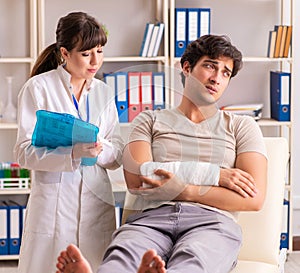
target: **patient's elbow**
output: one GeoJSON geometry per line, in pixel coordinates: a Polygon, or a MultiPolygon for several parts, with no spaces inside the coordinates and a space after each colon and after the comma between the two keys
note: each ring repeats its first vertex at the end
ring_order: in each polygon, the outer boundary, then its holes
{"type": "Polygon", "coordinates": [[[260,202],[262,203],[257,203],[255,206],[254,205],[252,210],[255,211],[260,211],[263,207],[263,203],[265,202],[260,202]]]}
{"type": "Polygon", "coordinates": [[[259,211],[263,208],[264,204],[265,198],[257,198],[256,200],[252,200],[255,202],[251,202],[250,207],[249,205],[249,210],[252,211],[259,211]]]}

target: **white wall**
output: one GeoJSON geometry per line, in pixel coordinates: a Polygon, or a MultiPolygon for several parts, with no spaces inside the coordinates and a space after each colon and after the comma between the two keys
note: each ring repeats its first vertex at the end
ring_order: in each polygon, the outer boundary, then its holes
{"type": "MultiPolygon", "coordinates": [[[[300,136],[300,81],[300,69],[299,71],[300,63],[300,36],[295,34],[293,38],[294,40],[293,51],[294,61],[293,65],[295,73],[294,80],[294,96],[293,100],[294,112],[294,134],[293,157],[294,167],[292,176],[293,178],[293,203],[294,207],[293,222],[293,227],[294,235],[300,236],[300,185],[299,181],[300,151],[300,146],[298,143],[300,136]]],[[[294,33],[300,33],[300,1],[294,0],[294,33]]]]}

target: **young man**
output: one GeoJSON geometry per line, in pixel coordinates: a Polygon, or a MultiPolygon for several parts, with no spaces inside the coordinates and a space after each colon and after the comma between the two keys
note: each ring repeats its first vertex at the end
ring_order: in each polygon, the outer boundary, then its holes
{"type": "MultiPolygon", "coordinates": [[[[128,141],[123,154],[124,174],[129,191],[134,195],[131,209],[140,210],[128,218],[126,223],[114,233],[114,238],[107,251],[97,273],[137,272],[141,255],[149,249],[154,249],[165,262],[168,273],[193,272],[225,273],[231,271],[235,266],[242,239],[241,229],[236,222],[236,212],[241,211],[259,210],[263,205],[266,189],[267,164],[266,153],[261,131],[256,123],[251,117],[239,116],[219,110],[215,105],[229,84],[231,78],[235,76],[242,66],[242,54],[231,43],[227,37],[214,35],[206,35],[189,44],[181,59],[181,65],[184,78],[184,88],[182,100],[177,108],[158,111],[144,111],[133,122],[128,141]],[[188,183],[193,177],[183,177],[181,173],[174,173],[159,169],[154,172],[158,179],[141,176],[141,167],[146,162],[187,162],[209,164],[218,168],[217,176],[218,184],[202,180],[195,184],[188,183]]],[[[202,169],[209,172],[210,168],[202,169]]]]}

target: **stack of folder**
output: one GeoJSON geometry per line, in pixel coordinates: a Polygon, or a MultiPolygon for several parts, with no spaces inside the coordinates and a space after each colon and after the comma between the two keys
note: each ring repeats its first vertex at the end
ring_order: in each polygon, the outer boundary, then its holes
{"type": "Polygon", "coordinates": [[[142,57],[156,57],[158,54],[162,39],[164,30],[164,23],[160,23],[162,22],[156,24],[152,23],[147,23],[145,29],[143,38],[139,55],[142,57]]]}
{"type": "Polygon", "coordinates": [[[187,44],[206,34],[210,34],[211,22],[211,12],[210,8],[176,8],[175,11],[175,57],[181,57],[184,52],[186,48],[187,44]]]}
{"type": "Polygon", "coordinates": [[[119,121],[122,123],[131,122],[141,111],[148,110],[157,110],[165,108],[165,76],[164,72],[153,72],[150,71],[146,72],[117,72],[108,74],[104,74],[104,80],[115,92],[115,101],[119,117],[119,121]]]}
{"type": "Polygon", "coordinates": [[[221,107],[221,110],[228,111],[238,115],[246,115],[252,117],[256,120],[259,120],[262,116],[262,114],[263,104],[235,104],[237,105],[233,105],[225,106],[221,107]]]}
{"type": "Polygon", "coordinates": [[[18,255],[20,250],[20,246],[22,234],[23,226],[24,226],[25,212],[26,208],[12,201],[3,201],[0,205],[0,224],[1,222],[0,229],[0,255],[18,255]]]}
{"type": "Polygon", "coordinates": [[[288,25],[275,25],[273,30],[269,31],[269,35],[268,48],[267,57],[272,58],[287,58],[289,55],[290,50],[291,46],[292,36],[292,26],[288,25]]]}

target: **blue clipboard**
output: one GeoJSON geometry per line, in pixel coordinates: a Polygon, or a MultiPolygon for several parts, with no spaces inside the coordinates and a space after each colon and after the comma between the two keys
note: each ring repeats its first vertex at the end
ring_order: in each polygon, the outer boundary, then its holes
{"type": "MultiPolygon", "coordinates": [[[[71,146],[77,143],[82,143],[97,142],[97,135],[99,131],[98,127],[92,124],[77,118],[70,114],[66,113],[61,113],[53,112],[45,110],[38,110],[36,113],[37,120],[32,137],[32,145],[39,147],[46,147],[50,149],[53,149],[60,146],[71,146]]],[[[81,163],[83,165],[93,165],[97,162],[97,157],[93,158],[82,158],[81,163]]]]}

